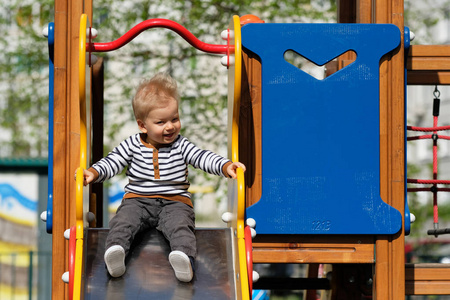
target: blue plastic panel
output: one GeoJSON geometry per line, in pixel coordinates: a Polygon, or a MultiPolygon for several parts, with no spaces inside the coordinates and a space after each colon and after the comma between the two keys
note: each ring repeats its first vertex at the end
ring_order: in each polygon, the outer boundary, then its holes
{"type": "MultiPolygon", "coordinates": [[[[404,191],[405,199],[405,210],[404,227],[405,235],[409,235],[411,230],[411,214],[409,209],[408,200],[407,186],[405,181],[404,191]]],[[[411,45],[410,44],[411,40],[410,39],[410,31],[409,27],[404,27],[404,47],[405,55],[407,55],[411,45]]],[[[404,72],[405,76],[404,81],[404,93],[405,97],[404,106],[404,111],[406,117],[407,113],[407,66],[405,63],[404,68],[404,72]]],[[[407,125],[407,121],[405,117],[404,124],[405,131],[404,133],[406,138],[407,135],[406,131],[407,125]]],[[[404,151],[404,161],[407,162],[407,151],[404,151]]],[[[404,149],[407,149],[407,140],[405,137],[404,145],[404,149]]],[[[404,170],[404,174],[407,174],[407,165],[405,162],[404,170]]]]}
{"type": "Polygon", "coordinates": [[[47,210],[46,229],[47,233],[51,234],[53,226],[53,161],[54,147],[53,142],[54,126],[53,121],[54,123],[54,40],[54,22],[50,22],[48,25],[48,38],[49,60],[49,123],[48,146],[48,189],[47,210]]]}
{"type": "Polygon", "coordinates": [[[247,209],[247,217],[256,219],[256,233],[261,234],[393,234],[401,230],[402,216],[398,211],[384,202],[380,196],[380,157],[379,100],[379,66],[381,57],[397,47],[400,42],[400,30],[393,25],[357,24],[247,24],[242,29],[242,46],[260,56],[262,67],[262,197],[257,203],[247,209]],[[358,57],[353,63],[322,80],[316,79],[286,61],[283,54],[288,50],[292,50],[318,65],[323,65],[351,49],[358,57]]]}

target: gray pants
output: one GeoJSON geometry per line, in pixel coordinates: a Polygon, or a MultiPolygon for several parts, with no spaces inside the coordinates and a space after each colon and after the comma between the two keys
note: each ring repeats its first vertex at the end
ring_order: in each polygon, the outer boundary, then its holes
{"type": "Polygon", "coordinates": [[[147,230],[151,228],[155,228],[161,232],[169,242],[172,251],[177,250],[181,251],[194,258],[196,257],[195,217],[193,208],[182,202],[167,200],[160,198],[138,198],[134,198],[124,199],[118,209],[116,215],[110,220],[110,230],[106,239],[105,250],[114,245],[119,245],[123,247],[127,255],[131,245],[137,233],[147,230]]]}

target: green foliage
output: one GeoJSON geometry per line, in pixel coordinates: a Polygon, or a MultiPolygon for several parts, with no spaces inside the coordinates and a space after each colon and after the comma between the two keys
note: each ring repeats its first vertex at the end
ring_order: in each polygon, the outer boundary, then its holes
{"type": "Polygon", "coordinates": [[[2,52],[0,56],[0,125],[2,133],[0,137],[1,148],[0,156],[17,157],[45,157],[47,153],[48,101],[48,58],[47,41],[42,35],[43,25],[50,22],[52,1],[42,1],[38,4],[20,1],[10,1],[8,6],[3,6],[0,19],[0,45],[2,45],[2,52]]]}
{"type": "Polygon", "coordinates": [[[405,26],[409,27],[411,31],[416,34],[415,44],[436,44],[436,38],[433,34],[434,26],[441,20],[448,20],[450,11],[450,0],[424,0],[420,1],[410,0],[405,0],[404,4],[405,10],[405,26]]]}
{"type": "MultiPolygon", "coordinates": [[[[226,70],[219,64],[219,58],[202,53],[192,47],[176,34],[166,29],[155,29],[143,34],[125,47],[113,53],[100,54],[106,58],[106,72],[105,95],[107,103],[106,113],[112,118],[108,120],[107,133],[112,147],[119,131],[126,124],[132,122],[133,118],[129,103],[139,79],[150,76],[160,70],[171,72],[180,83],[180,88],[185,96],[183,106],[190,112],[185,114],[187,120],[184,133],[192,135],[201,144],[205,135],[218,136],[217,143],[225,144],[226,84],[226,70]]],[[[47,40],[42,35],[42,28],[53,20],[54,1],[46,0],[37,2],[13,0],[4,5],[0,12],[0,44],[3,50],[0,56],[0,125],[2,129],[0,156],[21,157],[46,156],[48,136],[48,57],[47,40]]],[[[183,25],[201,40],[208,43],[223,43],[219,36],[221,31],[226,28],[234,14],[242,15],[248,13],[257,14],[267,21],[295,21],[305,17],[326,19],[333,14],[335,4],[333,0],[329,10],[315,11],[308,1],[248,1],[220,1],[216,0],[204,1],[195,0],[191,1],[145,1],[139,0],[123,2],[108,0],[95,0],[94,5],[94,17],[91,22],[99,31],[98,41],[105,42],[115,40],[136,24],[144,20],[154,18],[165,18],[173,20],[183,25]]]]}

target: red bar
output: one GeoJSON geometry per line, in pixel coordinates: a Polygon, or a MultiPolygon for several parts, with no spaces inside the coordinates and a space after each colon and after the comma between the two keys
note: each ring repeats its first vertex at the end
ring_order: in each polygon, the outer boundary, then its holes
{"type": "Polygon", "coordinates": [[[407,179],[407,183],[416,184],[450,184],[450,180],[442,180],[432,179],[434,180],[428,179],[407,179]]]}
{"type": "Polygon", "coordinates": [[[418,131],[422,131],[426,132],[433,131],[450,130],[450,126],[445,126],[427,127],[423,127],[407,126],[407,130],[418,131]]]}
{"type": "Polygon", "coordinates": [[[223,54],[227,54],[227,50],[234,52],[234,45],[224,45],[208,44],[203,42],[198,39],[189,31],[181,25],[173,21],[166,19],[151,19],[139,23],[118,39],[114,41],[106,43],[92,43],[86,45],[86,51],[93,52],[106,52],[118,49],[125,45],[142,32],[150,28],[160,27],[170,29],[177,33],[193,46],[200,50],[208,53],[223,54]]]}

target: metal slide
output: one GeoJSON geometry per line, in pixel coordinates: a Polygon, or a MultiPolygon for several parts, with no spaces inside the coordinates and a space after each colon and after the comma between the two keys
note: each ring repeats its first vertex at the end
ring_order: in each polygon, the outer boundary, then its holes
{"type": "Polygon", "coordinates": [[[141,299],[168,299],[172,300],[179,299],[213,299],[217,300],[226,299],[236,299],[235,277],[233,268],[232,237],[231,229],[227,228],[218,229],[196,229],[198,254],[195,265],[195,274],[192,283],[182,283],[176,279],[168,260],[170,249],[167,241],[161,233],[154,229],[142,235],[137,237],[126,260],[127,271],[121,278],[113,278],[109,275],[105,266],[103,257],[105,240],[109,229],[88,229],[85,238],[85,260],[84,299],[93,299],[97,300],[106,299],[110,300],[141,299]]]}
{"type": "MultiPolygon", "coordinates": [[[[86,65],[91,66],[91,52],[111,51],[103,49],[104,43],[92,43],[93,33],[88,21],[87,15],[83,14],[80,19],[79,50],[80,147],[80,165],[76,173],[76,224],[70,228],[69,269],[65,282],[69,283],[70,299],[77,300],[84,299],[107,300],[126,299],[153,299],[162,300],[189,299],[214,300],[229,299],[248,300],[251,294],[248,274],[252,271],[248,268],[251,250],[250,234],[246,240],[250,247],[246,247],[244,227],[245,205],[245,190],[244,173],[242,169],[237,169],[237,180],[233,180],[229,187],[229,212],[232,217],[227,221],[229,228],[211,229],[196,229],[198,255],[196,260],[194,280],[189,284],[177,281],[168,260],[170,248],[165,238],[158,231],[153,230],[137,238],[126,260],[127,271],[121,278],[111,278],[105,267],[103,258],[105,241],[108,229],[87,229],[88,189],[83,187],[83,171],[87,166],[87,135],[89,122],[85,121],[88,114],[86,88],[91,86],[87,81],[91,76],[86,76],[86,65]]],[[[192,45],[205,52],[226,54],[229,71],[229,79],[232,83],[229,89],[229,99],[233,113],[230,134],[232,145],[231,159],[238,162],[238,134],[241,80],[241,63],[240,20],[238,16],[233,16],[227,35],[227,45],[210,45],[197,40],[193,35],[180,25],[168,20],[157,19],[145,21],[134,29],[136,34],[147,28],[154,27],[164,27],[172,29],[188,40],[192,45]],[[233,59],[234,65],[230,63],[233,59]]],[[[123,40],[127,42],[136,35],[127,33],[123,40]]]]}

